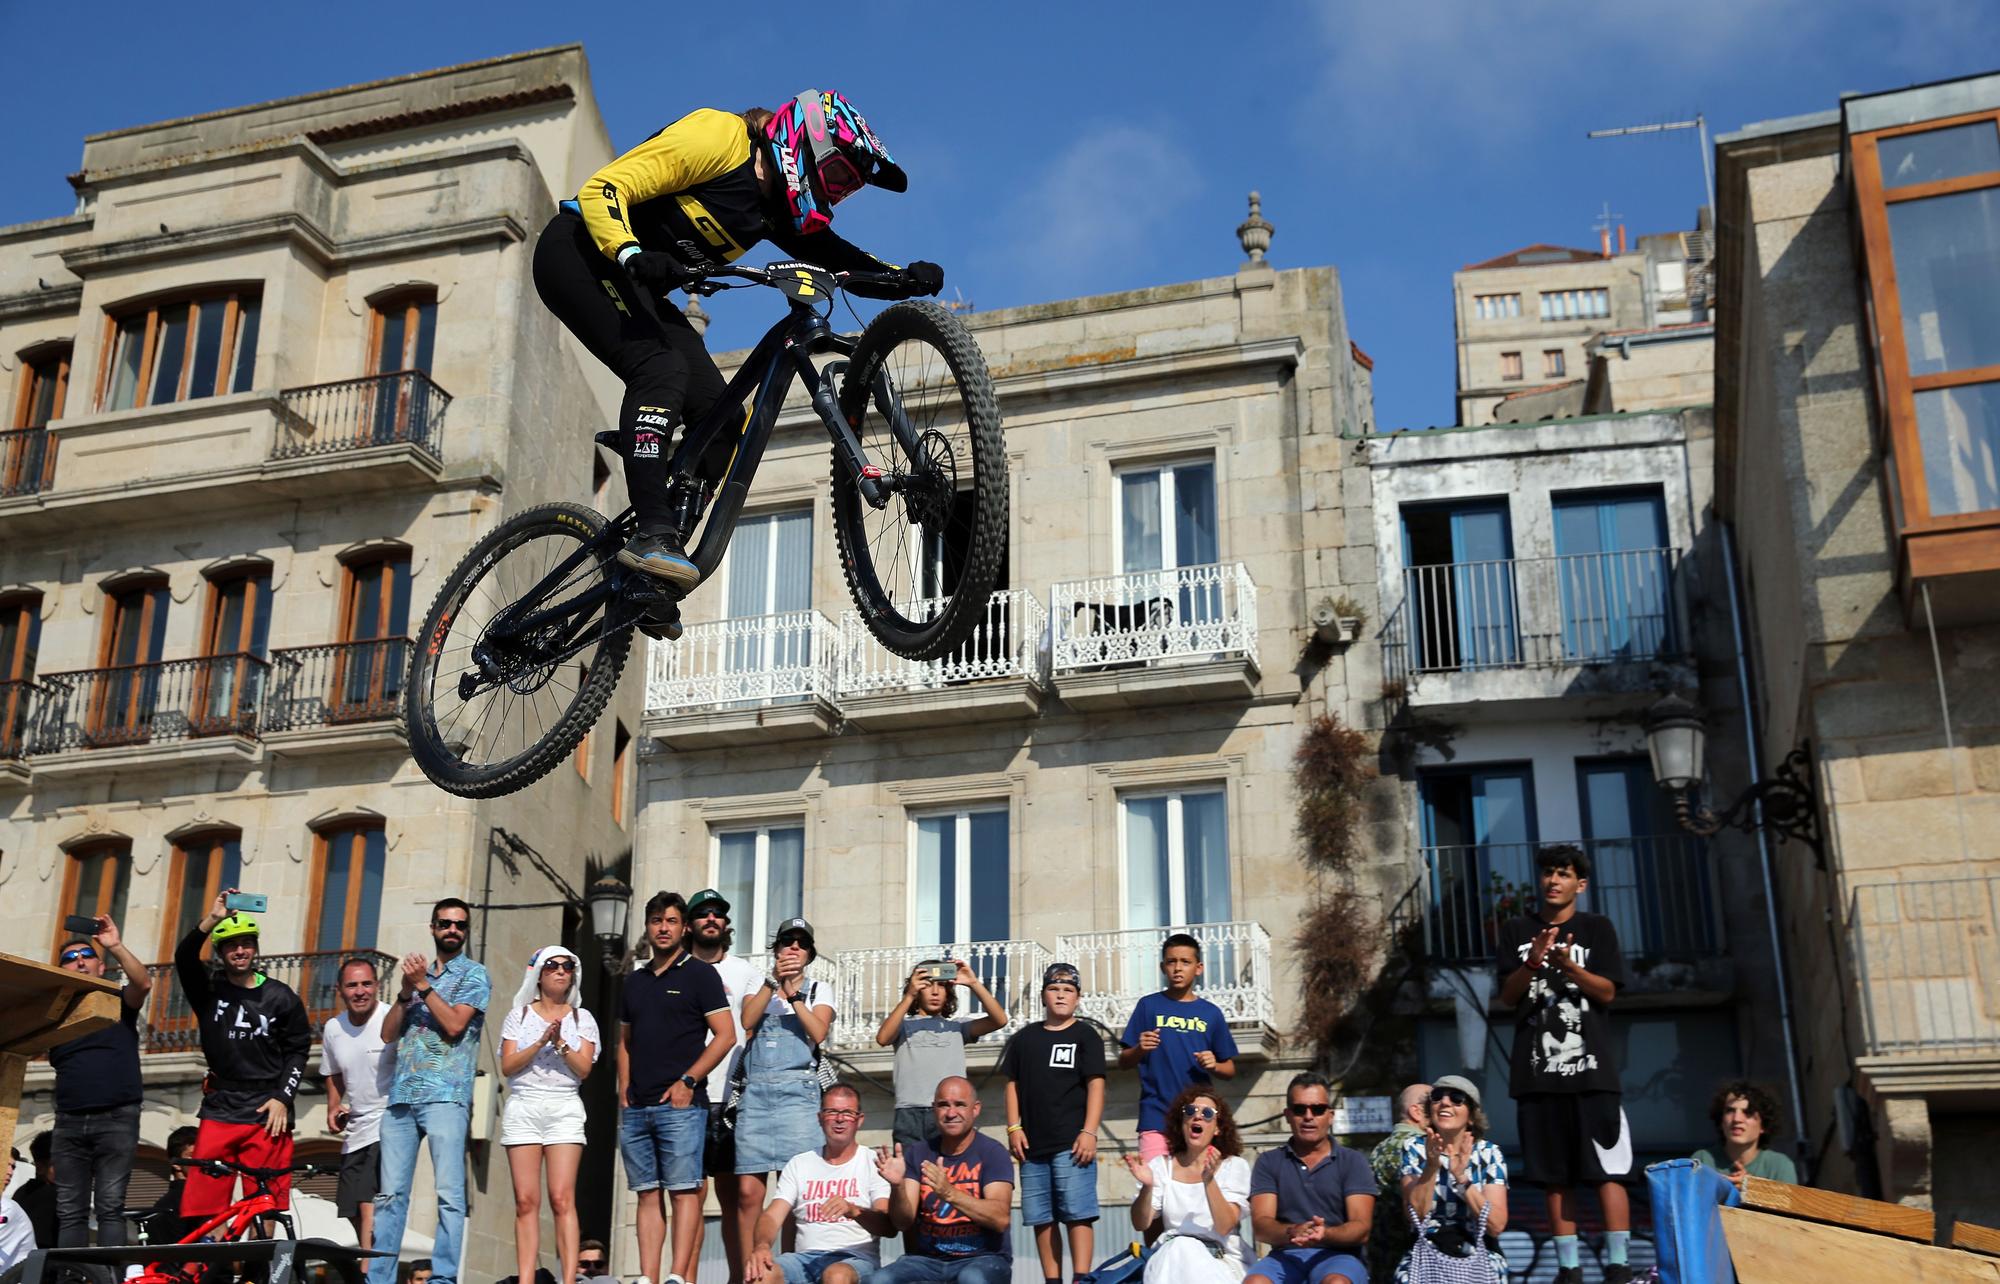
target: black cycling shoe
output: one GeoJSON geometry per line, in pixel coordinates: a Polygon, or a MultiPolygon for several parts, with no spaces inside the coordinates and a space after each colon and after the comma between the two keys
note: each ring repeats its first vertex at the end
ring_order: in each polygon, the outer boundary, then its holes
{"type": "Polygon", "coordinates": [[[620,563],[666,581],[684,592],[693,588],[701,579],[700,569],[687,557],[681,540],[673,534],[651,534],[641,531],[633,536],[616,557],[620,563]]]}
{"type": "Polygon", "coordinates": [[[1614,1263],[1603,1266],[1603,1277],[1604,1284],[1629,1284],[1634,1277],[1632,1269],[1629,1264],[1614,1263]]]}
{"type": "Polygon", "coordinates": [[[1554,1277],[1553,1284],[1585,1284],[1581,1266],[1560,1268],[1554,1277]]]}

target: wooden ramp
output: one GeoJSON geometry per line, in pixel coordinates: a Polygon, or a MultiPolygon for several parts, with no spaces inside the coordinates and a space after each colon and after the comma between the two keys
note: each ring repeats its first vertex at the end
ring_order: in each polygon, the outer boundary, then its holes
{"type": "Polygon", "coordinates": [[[1864,1280],[1910,1284],[2000,1284],[2000,1259],[1965,1250],[1984,1228],[1957,1224],[1953,1248],[1933,1246],[1935,1221],[1928,1211],[1747,1177],[1743,1184],[1743,1208],[1720,1208],[1725,1237],[1740,1284],[1812,1284],[1819,1280],[1864,1280]]]}
{"type": "Polygon", "coordinates": [[[109,981],[6,954],[0,954],[0,1148],[12,1147],[28,1059],[70,1040],[103,1029],[120,1019],[120,986],[109,981]]]}

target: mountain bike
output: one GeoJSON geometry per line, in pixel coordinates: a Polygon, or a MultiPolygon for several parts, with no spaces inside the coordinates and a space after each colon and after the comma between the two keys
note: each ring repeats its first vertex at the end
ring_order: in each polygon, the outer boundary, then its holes
{"type": "MultiPolygon", "coordinates": [[[[853,338],[835,332],[830,322],[836,296],[849,285],[898,283],[894,274],[834,273],[803,262],[723,268],[689,283],[691,294],[767,286],[785,297],[788,312],[759,341],[712,410],[686,429],[668,464],[675,493],[689,498],[690,555],[705,582],[720,565],[793,382],[802,383],[831,444],[832,513],[840,566],[860,617],[882,646],[904,659],[932,660],[960,646],[984,618],[1006,548],[1008,489],[999,413],[983,354],[961,321],[935,302],[905,301],[886,308],[853,338]]],[[[637,528],[631,508],[610,519],[583,505],[552,502],[517,513],[477,542],[446,578],[421,628],[403,695],[411,757],[436,785],[462,797],[491,797],[518,791],[556,767],[588,733],[616,689],[636,627],[668,642],[680,637],[679,592],[662,580],[618,563],[615,556],[637,528]]],[[[599,433],[598,442],[617,450],[617,433],[599,433]]]]}
{"type": "MultiPolygon", "coordinates": [[[[131,1249],[58,1249],[42,1264],[41,1284],[218,1284],[238,1278],[230,1266],[235,1259],[228,1250],[208,1248],[197,1254],[169,1252],[160,1260],[147,1260],[139,1273],[128,1276],[110,1260],[131,1253],[131,1249]]],[[[172,1246],[240,1244],[263,1238],[260,1223],[274,1223],[283,1231],[281,1239],[297,1239],[292,1219],[270,1192],[269,1183],[280,1176],[317,1176],[328,1171],[308,1162],[280,1168],[258,1168],[218,1159],[182,1161],[219,1177],[242,1176],[245,1180],[244,1195],[219,1212],[195,1223],[172,1246]]],[[[140,1247],[166,1247],[166,1241],[152,1242],[148,1224],[159,1225],[165,1235],[194,1220],[163,1216],[157,1209],[122,1209],[123,1219],[142,1226],[140,1247]]],[[[360,1273],[348,1259],[353,1252],[323,1240],[307,1240],[300,1245],[333,1251],[329,1263],[346,1284],[360,1284],[360,1273]]],[[[25,1261],[0,1276],[0,1284],[16,1284],[24,1275],[25,1261]]],[[[246,1260],[267,1258],[269,1250],[240,1249],[246,1260]]]]}

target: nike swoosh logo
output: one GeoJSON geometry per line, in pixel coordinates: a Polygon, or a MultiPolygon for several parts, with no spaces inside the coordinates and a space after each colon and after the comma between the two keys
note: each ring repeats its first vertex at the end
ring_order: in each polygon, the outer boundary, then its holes
{"type": "Polygon", "coordinates": [[[1608,1176],[1617,1176],[1629,1174],[1633,1159],[1633,1150],[1629,1126],[1625,1113],[1621,1108],[1619,1112],[1619,1133],[1612,1147],[1608,1149],[1592,1138],[1592,1143],[1601,1171],[1608,1176]]]}

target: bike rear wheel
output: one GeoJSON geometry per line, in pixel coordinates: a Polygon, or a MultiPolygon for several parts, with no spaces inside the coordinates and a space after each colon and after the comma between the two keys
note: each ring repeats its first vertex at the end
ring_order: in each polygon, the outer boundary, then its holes
{"type": "Polygon", "coordinates": [[[899,488],[884,508],[871,507],[837,457],[833,469],[833,517],[843,572],[862,620],[886,649],[909,660],[932,660],[955,650],[988,616],[988,603],[1006,554],[1009,489],[999,410],[982,352],[960,320],[936,303],[909,301],[883,311],[865,328],[849,361],[839,406],[860,441],[864,460],[899,488]],[[908,434],[900,437],[891,425],[897,411],[907,420],[908,434]],[[877,389],[878,376],[887,376],[887,390],[877,389]]]}
{"type": "Polygon", "coordinates": [[[617,543],[602,538],[609,523],[600,513],[580,505],[554,502],[518,513],[477,542],[448,576],[423,623],[404,696],[411,755],[435,785],[464,797],[491,797],[518,791],[555,768],[588,733],[613,695],[629,651],[632,629],[605,630],[608,597],[590,609],[563,616],[531,632],[515,633],[509,622],[561,605],[598,586],[617,543]]]}

